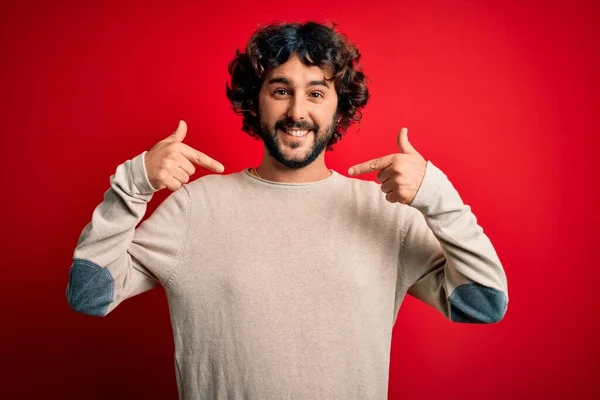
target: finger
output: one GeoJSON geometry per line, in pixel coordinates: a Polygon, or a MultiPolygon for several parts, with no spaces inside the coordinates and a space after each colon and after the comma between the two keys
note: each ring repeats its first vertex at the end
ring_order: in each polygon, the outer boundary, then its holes
{"type": "Polygon", "coordinates": [[[182,186],[183,186],[182,182],[173,177],[171,177],[165,180],[165,185],[168,189],[172,191],[176,191],[178,189],[182,186]]]}
{"type": "Polygon", "coordinates": [[[185,121],[184,120],[180,120],[178,126],[174,132],[166,138],[161,141],[162,142],[182,142],[186,135],[187,131],[187,125],[185,121]]]}
{"type": "Polygon", "coordinates": [[[190,176],[181,168],[176,168],[172,173],[173,178],[174,178],[183,184],[188,183],[190,179],[190,176]]]}
{"type": "Polygon", "coordinates": [[[185,144],[182,144],[181,152],[187,159],[196,164],[204,167],[219,173],[222,173],[224,170],[224,166],[220,163],[207,155],[185,144]]]}
{"type": "Polygon", "coordinates": [[[388,180],[381,185],[381,189],[383,193],[387,193],[391,192],[394,188],[394,183],[392,180],[388,180]]]}
{"type": "Polygon", "coordinates": [[[393,170],[393,165],[390,165],[384,169],[379,172],[376,178],[379,183],[383,183],[387,181],[392,175],[394,171],[393,170]]]}
{"type": "Polygon", "coordinates": [[[402,153],[407,154],[417,153],[416,149],[412,146],[408,139],[408,130],[406,127],[402,127],[400,131],[397,138],[398,146],[402,153]]]}
{"type": "Polygon", "coordinates": [[[196,169],[193,164],[193,163],[188,160],[187,158],[182,155],[178,158],[178,163],[180,168],[186,173],[191,176],[195,173],[196,169]]]}
{"type": "Polygon", "coordinates": [[[368,161],[354,166],[348,170],[349,175],[354,176],[372,172],[385,169],[386,167],[390,165],[393,160],[394,154],[390,155],[368,161]]]}
{"type": "Polygon", "coordinates": [[[393,191],[386,193],[385,197],[388,202],[393,203],[397,202],[397,199],[394,192],[393,191]]]}

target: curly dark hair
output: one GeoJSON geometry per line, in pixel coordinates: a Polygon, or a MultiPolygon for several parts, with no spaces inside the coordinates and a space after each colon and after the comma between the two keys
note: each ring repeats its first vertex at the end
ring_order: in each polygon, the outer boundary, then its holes
{"type": "Polygon", "coordinates": [[[235,57],[229,64],[228,70],[231,77],[231,86],[226,83],[226,93],[235,113],[244,116],[241,129],[257,139],[260,122],[258,116],[258,96],[263,82],[268,71],[286,62],[292,53],[296,53],[305,65],[327,68],[331,71],[338,98],[337,114],[340,119],[336,129],[327,145],[327,150],[332,150],[332,146],[339,141],[353,122],[359,122],[362,117],[361,109],[366,105],[369,97],[366,77],[359,64],[360,54],[356,46],[348,41],[346,37],[335,30],[335,23],[331,27],[312,21],[302,23],[279,23],[260,27],[254,32],[247,44],[245,53],[236,50],[235,57]]]}

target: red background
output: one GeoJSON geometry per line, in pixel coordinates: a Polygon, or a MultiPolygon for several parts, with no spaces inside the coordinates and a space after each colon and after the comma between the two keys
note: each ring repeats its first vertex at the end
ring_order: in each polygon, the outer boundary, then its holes
{"type": "MultiPolygon", "coordinates": [[[[109,185],[109,177],[120,163],[148,149],[175,129],[179,119],[186,119],[189,129],[185,142],[222,162],[230,173],[259,163],[263,147],[240,130],[241,120],[234,115],[224,94],[228,62],[260,23],[311,18],[335,22],[359,47],[372,94],[359,131],[354,127],[327,157],[329,166],[345,174],[350,165],[397,151],[395,140],[400,126],[408,126],[411,144],[446,173],[493,242],[507,273],[510,302],[505,319],[494,325],[452,324],[430,307],[407,297],[393,333],[389,398],[421,399],[590,398],[599,396],[598,308],[598,179],[600,55],[598,7],[592,2],[411,1],[191,2],[23,2],[3,3],[0,15],[1,131],[2,309],[1,398],[177,398],[172,336],[164,290],[158,289],[128,300],[105,319],[89,317],[70,311],[64,296],[73,251],[80,233],[109,185]]],[[[147,215],[169,194],[164,189],[152,199],[147,215]]]]}

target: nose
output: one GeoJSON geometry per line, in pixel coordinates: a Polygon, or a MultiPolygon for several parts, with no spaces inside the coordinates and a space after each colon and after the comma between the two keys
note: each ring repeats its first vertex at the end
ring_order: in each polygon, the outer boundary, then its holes
{"type": "Polygon", "coordinates": [[[293,96],[289,104],[288,112],[287,114],[289,118],[297,122],[306,120],[308,111],[306,106],[305,101],[302,96],[293,96]]]}

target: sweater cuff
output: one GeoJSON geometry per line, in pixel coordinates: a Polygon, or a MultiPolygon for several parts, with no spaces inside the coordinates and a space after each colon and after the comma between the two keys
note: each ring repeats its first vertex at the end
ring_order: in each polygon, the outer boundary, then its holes
{"type": "Polygon", "coordinates": [[[148,179],[147,172],[145,166],[145,155],[148,151],[145,151],[140,154],[131,160],[131,170],[133,178],[133,182],[139,193],[140,194],[151,194],[157,191],[151,184],[148,179]]]}
{"type": "Polygon", "coordinates": [[[433,215],[442,211],[449,206],[454,206],[462,203],[462,199],[444,173],[430,161],[427,162],[425,174],[421,184],[412,202],[407,205],[417,209],[425,215],[433,215]]]}

